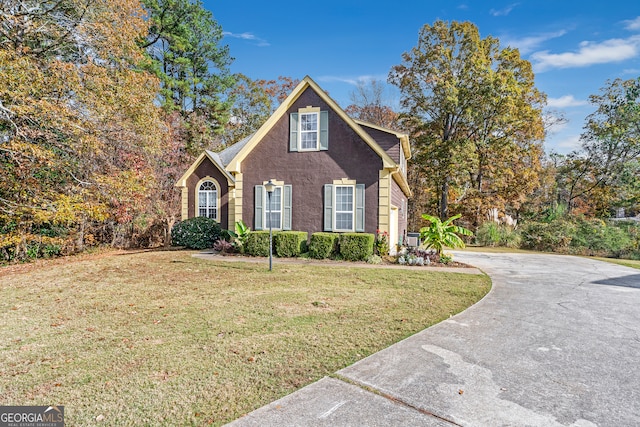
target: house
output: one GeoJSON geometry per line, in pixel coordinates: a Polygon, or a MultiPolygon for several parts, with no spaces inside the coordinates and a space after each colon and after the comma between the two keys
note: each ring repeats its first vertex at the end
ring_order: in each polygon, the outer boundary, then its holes
{"type": "Polygon", "coordinates": [[[182,220],[196,216],[207,216],[215,219],[226,229],[234,227],[235,222],[242,220],[254,230],[272,229],[306,231],[310,234],[322,231],[345,232],[388,232],[390,245],[403,242],[406,235],[407,201],[411,194],[406,175],[406,162],[411,156],[408,135],[350,118],[311,78],[306,76],[258,131],[218,153],[204,151],[175,184],[182,192],[182,220]],[[275,184],[270,207],[264,185],[270,180],[275,184]]]}

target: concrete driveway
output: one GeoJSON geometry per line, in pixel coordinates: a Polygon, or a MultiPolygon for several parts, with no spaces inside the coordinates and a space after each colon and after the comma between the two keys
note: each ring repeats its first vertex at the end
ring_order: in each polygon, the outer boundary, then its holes
{"type": "Polygon", "coordinates": [[[452,426],[640,426],[640,271],[607,263],[577,257],[529,254],[490,254],[457,252],[455,259],[482,268],[493,280],[493,289],[483,300],[468,310],[338,372],[235,421],[233,426],[452,426]]]}

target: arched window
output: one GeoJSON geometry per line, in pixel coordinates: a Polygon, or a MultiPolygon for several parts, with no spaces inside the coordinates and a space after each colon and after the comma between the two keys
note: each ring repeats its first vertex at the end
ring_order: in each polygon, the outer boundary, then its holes
{"type": "Polygon", "coordinates": [[[218,220],[218,189],[215,183],[207,180],[201,183],[198,190],[198,216],[206,217],[218,220]]]}

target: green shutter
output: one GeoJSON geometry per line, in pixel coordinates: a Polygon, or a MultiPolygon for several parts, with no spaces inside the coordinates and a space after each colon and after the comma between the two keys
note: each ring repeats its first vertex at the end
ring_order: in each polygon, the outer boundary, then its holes
{"type": "Polygon", "coordinates": [[[365,184],[356,184],[356,217],[355,232],[364,232],[365,230],[364,223],[365,225],[365,218],[364,214],[365,206],[365,184]]]}
{"type": "Polygon", "coordinates": [[[329,184],[325,184],[324,187],[324,231],[332,231],[333,217],[333,185],[329,184]]]}
{"type": "Polygon", "coordinates": [[[291,210],[292,202],[292,185],[284,185],[283,212],[283,221],[282,230],[291,230],[292,225],[292,214],[291,210]]]}
{"type": "Polygon", "coordinates": [[[289,151],[298,151],[298,113],[290,113],[290,142],[289,151]]]}
{"type": "Polygon", "coordinates": [[[263,226],[264,214],[264,185],[255,185],[254,210],[254,230],[261,230],[265,227],[263,226]]]}
{"type": "Polygon", "coordinates": [[[320,150],[328,150],[328,111],[321,111],[320,114],[320,150]]]}

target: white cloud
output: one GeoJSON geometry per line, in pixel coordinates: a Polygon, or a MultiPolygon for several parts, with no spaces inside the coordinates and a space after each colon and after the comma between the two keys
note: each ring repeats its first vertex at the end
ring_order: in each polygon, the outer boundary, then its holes
{"type": "Polygon", "coordinates": [[[636,57],[640,52],[640,34],[626,39],[610,39],[599,43],[586,41],[581,43],[578,52],[568,52],[555,54],[548,51],[542,51],[534,53],[530,57],[533,63],[535,71],[540,72],[555,68],[567,68],[584,67],[596,64],[600,64],[618,62],[636,57]]]}
{"type": "Polygon", "coordinates": [[[560,31],[544,33],[532,36],[520,38],[511,38],[504,36],[500,38],[502,45],[509,46],[513,48],[518,48],[521,54],[521,55],[528,54],[545,42],[552,39],[560,37],[566,34],[567,30],[560,30],[560,31]]]}
{"type": "Polygon", "coordinates": [[[513,3],[502,9],[491,9],[490,12],[491,15],[496,17],[499,16],[507,16],[515,7],[519,5],[519,3],[513,3]]]}
{"type": "Polygon", "coordinates": [[[574,151],[578,151],[582,148],[582,144],[579,133],[572,135],[555,138],[549,137],[545,140],[546,152],[554,152],[560,154],[567,154],[574,151]]]}
{"type": "Polygon", "coordinates": [[[582,144],[580,137],[580,135],[571,135],[560,140],[553,144],[558,150],[565,153],[570,151],[577,150],[581,148],[582,144]]]}
{"type": "Polygon", "coordinates": [[[264,47],[271,45],[265,40],[258,37],[251,33],[247,32],[241,33],[223,32],[223,35],[227,37],[236,38],[255,42],[257,46],[264,47]]]}
{"type": "Polygon", "coordinates": [[[562,108],[580,106],[588,105],[588,101],[580,100],[575,99],[573,95],[566,95],[558,98],[548,98],[547,102],[547,106],[553,108],[562,108]]]}
{"type": "Polygon", "coordinates": [[[626,29],[631,31],[635,31],[640,30],[640,16],[638,16],[638,17],[632,20],[628,20],[622,21],[626,29]]]}

